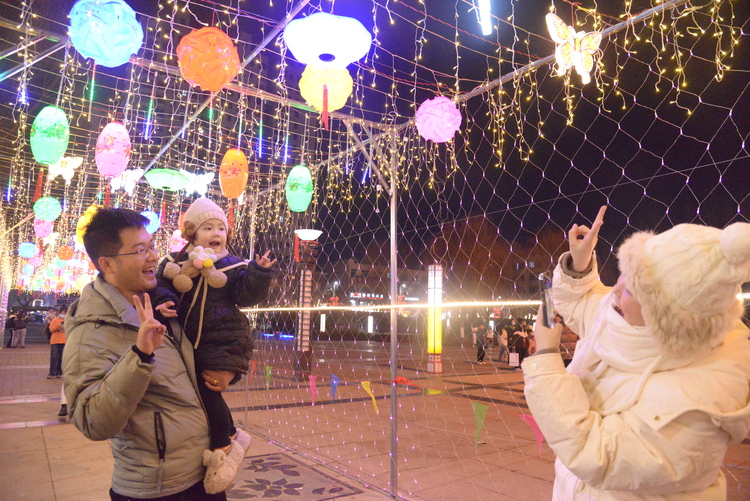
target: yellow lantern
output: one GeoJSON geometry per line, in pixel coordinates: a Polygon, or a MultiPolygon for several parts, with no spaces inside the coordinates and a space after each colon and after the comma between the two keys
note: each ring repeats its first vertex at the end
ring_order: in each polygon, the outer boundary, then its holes
{"type": "Polygon", "coordinates": [[[347,102],[353,90],[353,81],[347,69],[319,69],[312,66],[307,66],[302,75],[299,83],[301,94],[310,106],[321,112],[324,125],[328,129],[328,113],[342,108],[347,102]]]}

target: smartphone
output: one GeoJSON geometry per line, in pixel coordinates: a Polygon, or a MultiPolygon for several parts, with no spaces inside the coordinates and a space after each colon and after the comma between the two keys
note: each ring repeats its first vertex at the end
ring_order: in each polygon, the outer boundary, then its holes
{"type": "Polygon", "coordinates": [[[542,306],[542,317],[541,319],[542,323],[545,327],[552,328],[555,324],[555,315],[551,292],[552,282],[552,277],[549,272],[545,272],[538,275],[542,306]]]}

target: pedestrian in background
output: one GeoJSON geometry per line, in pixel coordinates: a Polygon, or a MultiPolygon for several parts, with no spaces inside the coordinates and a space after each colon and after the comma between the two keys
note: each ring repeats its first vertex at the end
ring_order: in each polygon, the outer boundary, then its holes
{"type": "Polygon", "coordinates": [[[30,319],[29,315],[22,310],[19,310],[15,317],[15,326],[13,330],[12,342],[10,348],[25,348],[25,341],[27,330],[27,326],[30,319]]]}
{"type": "Polygon", "coordinates": [[[477,328],[476,333],[476,338],[477,356],[476,363],[480,365],[484,364],[485,353],[486,333],[485,327],[482,322],[477,328]]]}
{"type": "Polygon", "coordinates": [[[67,311],[67,306],[62,306],[57,316],[50,321],[49,325],[50,339],[49,337],[50,349],[50,370],[47,379],[61,378],[63,373],[62,370],[62,355],[66,340],[64,325],[64,321],[67,311]]]}

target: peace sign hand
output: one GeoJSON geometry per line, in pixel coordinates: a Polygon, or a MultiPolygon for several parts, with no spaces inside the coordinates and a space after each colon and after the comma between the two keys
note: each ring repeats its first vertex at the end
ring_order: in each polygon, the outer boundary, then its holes
{"type": "Polygon", "coordinates": [[[596,218],[593,223],[591,229],[584,225],[580,226],[574,224],[569,231],[568,235],[569,239],[569,244],[573,270],[577,272],[583,272],[589,267],[594,249],[597,243],[599,230],[603,223],[603,218],[607,208],[606,206],[602,206],[599,211],[596,218]]]}
{"type": "Polygon", "coordinates": [[[137,295],[133,295],[134,304],[138,314],[140,322],[140,328],[137,335],[136,346],[143,353],[150,355],[161,345],[167,328],[158,321],[154,319],[153,311],[149,294],[145,293],[143,299],[143,305],[137,295]]]}
{"type": "Polygon", "coordinates": [[[256,263],[260,266],[267,269],[271,268],[277,261],[276,259],[270,261],[269,256],[271,251],[270,250],[265,253],[262,257],[256,254],[256,263]]]}

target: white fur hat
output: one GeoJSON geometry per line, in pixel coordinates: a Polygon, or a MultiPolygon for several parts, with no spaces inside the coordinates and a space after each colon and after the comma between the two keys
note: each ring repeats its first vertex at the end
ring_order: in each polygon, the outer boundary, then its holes
{"type": "Polygon", "coordinates": [[[619,265],[629,291],[640,302],[644,319],[651,330],[663,354],[678,356],[689,356],[716,346],[723,340],[729,328],[742,314],[742,305],[737,296],[741,289],[741,284],[750,280],[750,223],[734,223],[723,230],[694,224],[681,224],[661,234],[642,232],[634,234],[623,243],[618,252],[619,265]]]}
{"type": "Polygon", "coordinates": [[[205,221],[213,218],[221,221],[228,227],[227,217],[219,206],[214,202],[207,198],[202,197],[197,199],[193,202],[185,213],[182,228],[181,228],[183,236],[188,237],[192,237],[196,229],[205,221]]]}

